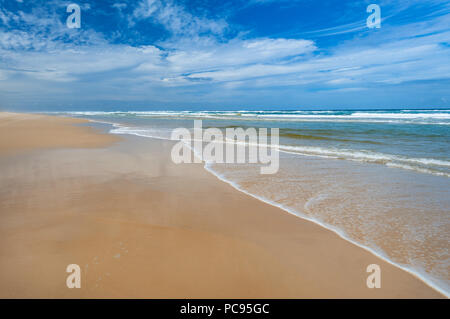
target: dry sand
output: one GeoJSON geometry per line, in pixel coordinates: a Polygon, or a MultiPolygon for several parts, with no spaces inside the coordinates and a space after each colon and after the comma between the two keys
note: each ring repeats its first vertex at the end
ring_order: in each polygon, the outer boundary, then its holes
{"type": "Polygon", "coordinates": [[[365,250],[346,241],[330,231],[242,193],[205,171],[201,164],[173,164],[170,159],[171,142],[134,137],[117,138],[81,124],[84,120],[25,114],[0,113],[0,297],[63,298],[107,297],[122,298],[365,298],[437,298],[442,296],[412,275],[384,261],[365,250]],[[366,266],[373,263],[380,265],[382,272],[382,288],[369,290],[366,285],[366,266]],[[79,264],[82,271],[81,289],[67,289],[65,268],[69,264],[79,264]]]}

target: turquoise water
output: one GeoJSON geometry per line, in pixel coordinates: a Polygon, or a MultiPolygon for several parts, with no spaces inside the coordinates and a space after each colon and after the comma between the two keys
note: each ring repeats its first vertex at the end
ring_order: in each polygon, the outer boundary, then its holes
{"type": "Polygon", "coordinates": [[[449,253],[450,221],[450,110],[381,110],[361,111],[240,111],[220,112],[216,111],[186,112],[163,111],[135,112],[65,112],[64,114],[112,124],[111,134],[132,134],[145,137],[169,139],[173,129],[179,127],[193,128],[195,118],[203,120],[203,127],[255,127],[280,128],[280,171],[273,175],[260,175],[258,164],[206,164],[206,168],[214,174],[244,192],[283,208],[294,214],[314,221],[414,274],[445,294],[450,295],[450,257],[449,253]]]}

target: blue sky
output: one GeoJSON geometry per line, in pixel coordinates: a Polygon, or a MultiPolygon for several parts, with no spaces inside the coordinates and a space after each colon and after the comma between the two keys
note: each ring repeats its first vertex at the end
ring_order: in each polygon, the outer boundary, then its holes
{"type": "Polygon", "coordinates": [[[342,109],[365,108],[437,108],[450,107],[450,1],[435,0],[359,1],[327,0],[285,0],[209,1],[205,0],[65,1],[0,0],[0,109],[19,110],[117,110],[188,109],[342,109]],[[81,6],[81,29],[69,29],[66,25],[66,6],[75,2],[81,6]],[[381,6],[382,25],[380,29],[368,29],[366,7],[372,2],[381,6]]]}

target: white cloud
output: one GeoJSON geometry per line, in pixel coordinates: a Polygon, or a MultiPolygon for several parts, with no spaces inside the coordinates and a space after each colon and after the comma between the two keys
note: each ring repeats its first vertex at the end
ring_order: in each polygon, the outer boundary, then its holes
{"type": "Polygon", "coordinates": [[[184,10],[184,8],[179,5],[175,4],[171,1],[149,0],[142,0],[129,19],[131,26],[138,21],[146,19],[150,19],[151,21],[162,25],[175,36],[180,35],[198,36],[199,34],[209,32],[218,35],[222,34],[227,27],[227,23],[223,20],[219,19],[214,20],[203,17],[196,17],[184,10]]]}
{"type": "Polygon", "coordinates": [[[124,9],[128,6],[127,5],[126,3],[115,3],[110,6],[119,10],[119,11],[124,9]]]}
{"type": "Polygon", "coordinates": [[[207,46],[182,46],[170,52],[167,61],[184,73],[188,73],[207,71],[213,69],[221,69],[225,67],[239,68],[250,64],[276,62],[293,56],[304,55],[313,52],[316,48],[313,42],[308,40],[276,39],[268,39],[255,39],[249,40],[235,39],[225,43],[211,43],[207,46]]]}

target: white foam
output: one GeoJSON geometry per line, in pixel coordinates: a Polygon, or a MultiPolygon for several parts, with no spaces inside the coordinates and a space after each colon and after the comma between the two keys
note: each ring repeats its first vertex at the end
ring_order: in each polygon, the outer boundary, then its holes
{"type": "Polygon", "coordinates": [[[163,111],[82,111],[60,112],[43,112],[50,114],[67,114],[73,116],[130,116],[143,117],[166,118],[192,119],[196,118],[205,119],[230,120],[251,121],[271,121],[294,122],[335,122],[378,123],[407,124],[434,125],[450,125],[450,111],[446,110],[402,110],[397,113],[384,111],[359,111],[355,112],[349,111],[244,111],[174,111],[167,110],[163,111]],[[340,114],[344,112],[348,112],[348,114],[340,114]]]}
{"type": "Polygon", "coordinates": [[[261,196],[250,193],[243,189],[236,183],[227,179],[218,172],[214,171],[211,164],[205,163],[205,169],[215,176],[219,179],[227,183],[237,190],[266,203],[279,208],[289,213],[298,217],[315,223],[335,233],[340,237],[353,244],[368,251],[374,255],[399,268],[411,274],[448,298],[450,298],[450,289],[448,286],[442,287],[444,284],[435,279],[430,277],[427,273],[413,268],[409,266],[396,263],[389,258],[383,251],[374,249],[366,246],[355,241],[346,234],[346,233],[332,225],[327,224],[322,221],[313,218],[301,212],[295,211],[292,209],[276,202],[267,199],[261,196]]]}
{"type": "Polygon", "coordinates": [[[309,155],[315,155],[328,156],[346,159],[380,163],[384,164],[395,161],[414,164],[427,165],[450,167],[450,163],[449,161],[426,158],[412,158],[395,155],[369,151],[331,148],[327,148],[308,146],[294,146],[280,145],[280,151],[284,151],[292,153],[298,152],[299,153],[309,155]]]}

